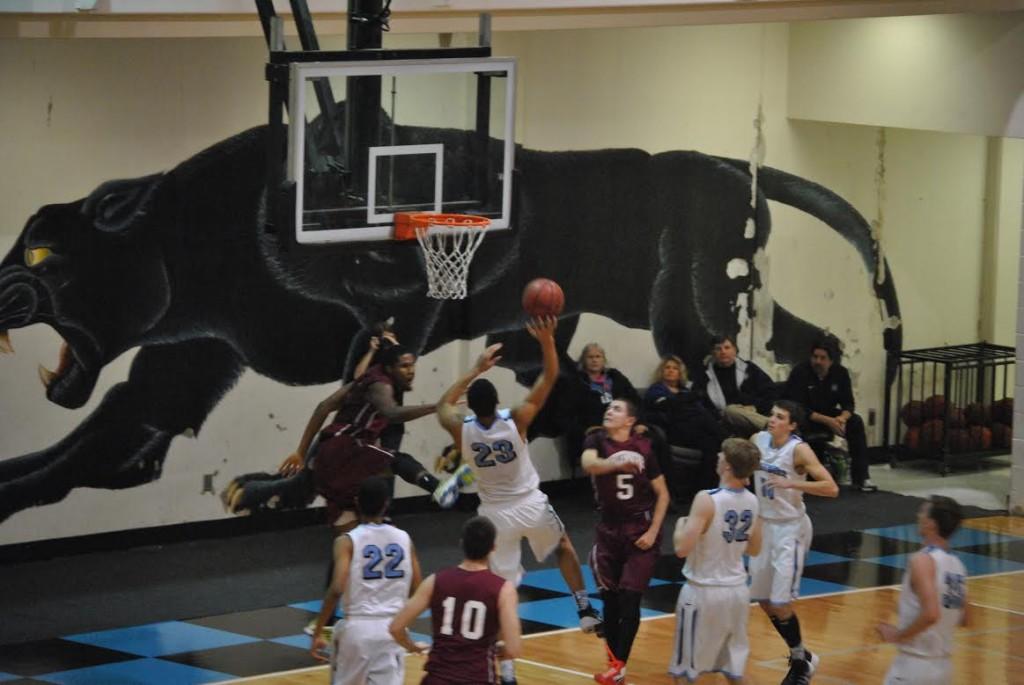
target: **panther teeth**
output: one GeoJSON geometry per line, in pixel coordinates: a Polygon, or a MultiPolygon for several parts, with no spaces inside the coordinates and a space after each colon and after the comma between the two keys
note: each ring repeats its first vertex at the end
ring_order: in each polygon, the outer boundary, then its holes
{"type": "Polygon", "coordinates": [[[50,384],[56,376],[56,373],[52,371],[41,365],[38,365],[38,374],[41,381],[44,386],[48,388],[50,384]]]}

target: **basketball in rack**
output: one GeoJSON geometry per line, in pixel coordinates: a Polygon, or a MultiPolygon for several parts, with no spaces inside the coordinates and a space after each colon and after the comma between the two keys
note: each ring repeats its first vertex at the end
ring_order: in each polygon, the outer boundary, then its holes
{"type": "Polygon", "coordinates": [[[467,282],[469,266],[476,251],[483,239],[490,220],[484,217],[470,215],[421,212],[423,213],[396,213],[394,236],[396,240],[417,240],[423,253],[428,285],[428,296],[437,299],[464,299],[467,294],[467,282]]]}

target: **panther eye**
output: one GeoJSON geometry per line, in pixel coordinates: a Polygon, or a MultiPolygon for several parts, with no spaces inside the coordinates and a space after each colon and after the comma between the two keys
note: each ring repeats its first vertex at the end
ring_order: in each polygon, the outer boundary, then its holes
{"type": "Polygon", "coordinates": [[[104,220],[109,220],[115,212],[123,199],[118,194],[110,193],[103,197],[98,204],[96,211],[97,216],[104,220]]]}
{"type": "Polygon", "coordinates": [[[54,254],[49,248],[43,247],[38,247],[36,248],[29,248],[25,249],[24,258],[25,264],[29,267],[33,267],[37,266],[54,254]]]}

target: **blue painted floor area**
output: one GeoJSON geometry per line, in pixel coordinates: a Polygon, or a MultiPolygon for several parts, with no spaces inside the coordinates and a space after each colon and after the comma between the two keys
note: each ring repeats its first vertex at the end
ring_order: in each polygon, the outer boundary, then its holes
{"type": "MultiPolygon", "coordinates": [[[[0,646],[0,683],[186,685],[215,682],[312,666],[316,664],[308,652],[309,638],[302,630],[320,611],[319,598],[291,605],[185,620],[156,623],[0,646]]],[[[909,555],[920,547],[914,524],[816,536],[809,554],[799,592],[805,597],[899,583],[909,555]]],[[[525,634],[577,627],[576,609],[568,588],[556,568],[527,572],[520,588],[520,614],[525,634]]],[[[964,528],[953,537],[951,544],[971,575],[1024,570],[1024,538],[964,528]]],[[[644,617],[672,614],[681,583],[681,560],[664,555],[657,564],[655,577],[644,596],[642,611],[644,617]]],[[[429,612],[418,618],[412,627],[415,640],[428,642],[431,628],[429,612]]],[[[591,570],[584,566],[586,586],[598,610],[602,607],[591,570]]]]}

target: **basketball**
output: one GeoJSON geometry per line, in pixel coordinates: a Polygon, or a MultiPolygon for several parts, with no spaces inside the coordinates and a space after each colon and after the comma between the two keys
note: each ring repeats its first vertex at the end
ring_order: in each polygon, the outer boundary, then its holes
{"type": "Polygon", "coordinates": [[[993,423],[992,428],[992,447],[997,448],[1010,448],[1012,444],[1012,430],[1011,426],[1003,423],[993,423]]]}
{"type": "Polygon", "coordinates": [[[903,438],[903,444],[909,451],[916,454],[921,451],[921,428],[918,426],[913,426],[908,429],[903,438]]]}
{"type": "Polygon", "coordinates": [[[975,425],[970,427],[970,444],[972,449],[979,450],[986,450],[992,448],[993,431],[987,427],[975,425]]]}
{"type": "Polygon", "coordinates": [[[1009,425],[1013,423],[1013,398],[1004,398],[995,402],[992,406],[992,420],[1009,425]]]}
{"type": "Polygon", "coordinates": [[[969,404],[966,408],[966,414],[968,423],[973,426],[982,425],[988,425],[992,420],[992,405],[985,403],[974,402],[969,404]]]}
{"type": "Polygon", "coordinates": [[[900,415],[905,424],[910,427],[920,426],[924,419],[924,403],[918,400],[914,400],[905,404],[901,410],[900,415]]]}
{"type": "Polygon", "coordinates": [[[942,395],[934,395],[924,400],[923,406],[923,414],[926,419],[941,419],[945,413],[946,407],[946,398],[942,395]]]}
{"type": "Polygon", "coordinates": [[[942,447],[944,436],[944,425],[942,419],[929,419],[923,423],[920,429],[920,445],[922,450],[929,452],[933,451],[942,447]]]}
{"type": "Polygon", "coordinates": [[[538,278],[529,282],[524,289],[522,296],[522,307],[530,317],[559,316],[564,309],[564,295],[562,289],[555,281],[545,278],[538,278]]]}

